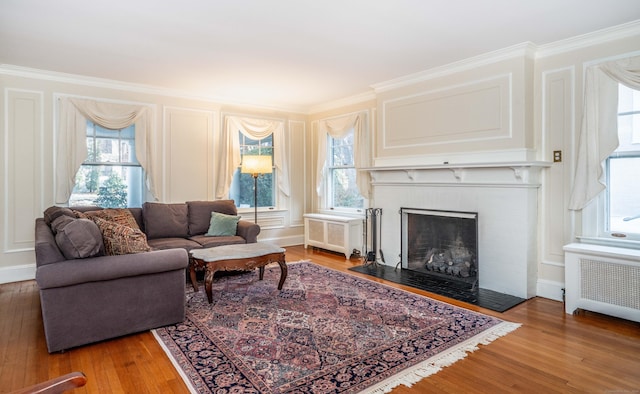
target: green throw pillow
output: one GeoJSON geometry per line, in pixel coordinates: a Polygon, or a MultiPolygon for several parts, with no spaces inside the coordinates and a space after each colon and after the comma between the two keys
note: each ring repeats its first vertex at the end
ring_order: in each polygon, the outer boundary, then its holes
{"type": "Polygon", "coordinates": [[[216,212],[211,213],[210,225],[208,230],[205,236],[231,236],[236,235],[238,221],[240,220],[240,216],[235,216],[223,214],[216,212]]]}

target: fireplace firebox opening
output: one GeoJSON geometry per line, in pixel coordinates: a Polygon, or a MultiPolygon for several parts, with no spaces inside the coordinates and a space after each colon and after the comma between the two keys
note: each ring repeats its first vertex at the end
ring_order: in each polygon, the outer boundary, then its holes
{"type": "Polygon", "coordinates": [[[478,214],[471,212],[448,211],[408,208],[401,208],[401,268],[418,272],[432,277],[467,285],[473,290],[477,289],[479,268],[478,253],[478,214]]]}

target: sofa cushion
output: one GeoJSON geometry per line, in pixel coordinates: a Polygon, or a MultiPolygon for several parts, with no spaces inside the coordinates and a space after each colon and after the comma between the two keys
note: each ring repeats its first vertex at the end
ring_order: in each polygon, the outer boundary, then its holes
{"type": "Polygon", "coordinates": [[[106,220],[99,217],[94,217],[93,219],[99,228],[104,244],[105,253],[108,255],[119,255],[146,252],[151,250],[147,242],[146,235],[140,229],[127,226],[106,220]]]}
{"type": "Polygon", "coordinates": [[[93,221],[86,219],[73,219],[62,227],[58,228],[55,238],[57,244],[66,259],[78,259],[102,255],[104,250],[102,235],[99,228],[93,221]]]}
{"type": "Polygon", "coordinates": [[[50,226],[53,221],[57,218],[64,215],[69,217],[76,218],[75,214],[72,210],[68,208],[55,206],[51,206],[44,211],[43,216],[45,220],[46,224],[50,226]]]}
{"type": "Polygon", "coordinates": [[[216,200],[212,201],[190,201],[186,203],[188,207],[188,219],[189,235],[193,236],[203,234],[207,232],[210,225],[211,213],[216,212],[228,215],[237,215],[237,210],[233,200],[216,200]]]}
{"type": "Polygon", "coordinates": [[[112,208],[110,209],[106,209],[93,211],[89,211],[82,213],[77,213],[82,217],[92,218],[96,217],[135,229],[139,229],[138,223],[132,214],[129,209],[117,208],[112,208]]]}
{"type": "Polygon", "coordinates": [[[144,223],[142,213],[142,208],[140,207],[130,207],[128,209],[134,218],[137,223],[139,228],[144,232],[145,232],[144,223]]]}
{"type": "Polygon", "coordinates": [[[206,234],[206,236],[229,236],[236,235],[237,227],[238,222],[240,218],[239,216],[227,215],[221,213],[215,212],[211,213],[210,225],[206,234]]]}
{"type": "MultiPolygon", "coordinates": [[[[201,244],[193,240],[179,237],[177,238],[166,238],[148,239],[148,243],[152,250],[179,249],[183,249],[187,251],[196,248],[202,248],[201,244]]],[[[207,237],[210,239],[214,239],[215,238],[207,237]]]]}
{"type": "Polygon", "coordinates": [[[217,236],[213,237],[204,235],[199,235],[189,238],[193,241],[197,242],[201,248],[207,248],[225,245],[236,244],[242,244],[246,243],[246,240],[240,236],[235,235],[231,236],[217,236]]]}
{"type": "Polygon", "coordinates": [[[150,203],[148,202],[143,204],[143,214],[145,231],[148,239],[177,237],[188,238],[188,208],[186,203],[175,203],[171,204],[161,203],[150,203]]]}

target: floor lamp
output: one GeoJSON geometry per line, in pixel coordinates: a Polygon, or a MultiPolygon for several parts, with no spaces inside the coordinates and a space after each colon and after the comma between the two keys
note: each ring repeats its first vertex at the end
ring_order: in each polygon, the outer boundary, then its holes
{"type": "Polygon", "coordinates": [[[272,173],[272,160],[271,156],[249,155],[244,155],[242,158],[241,173],[249,173],[254,179],[254,206],[255,210],[254,217],[254,221],[257,225],[257,210],[258,206],[257,199],[257,192],[258,188],[257,183],[258,176],[261,174],[272,173]]]}

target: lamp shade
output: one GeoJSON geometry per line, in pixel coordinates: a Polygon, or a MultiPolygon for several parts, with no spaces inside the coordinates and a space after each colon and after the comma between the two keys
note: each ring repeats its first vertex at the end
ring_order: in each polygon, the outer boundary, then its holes
{"type": "Polygon", "coordinates": [[[242,158],[241,173],[248,173],[253,175],[258,174],[272,173],[272,160],[271,156],[249,155],[244,155],[242,158]]]}

